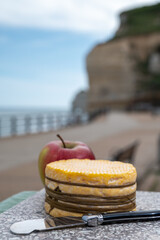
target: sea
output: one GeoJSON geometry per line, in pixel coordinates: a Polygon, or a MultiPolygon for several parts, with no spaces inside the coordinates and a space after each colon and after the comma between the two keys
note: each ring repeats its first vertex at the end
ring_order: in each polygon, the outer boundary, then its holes
{"type": "Polygon", "coordinates": [[[58,129],[66,126],[70,124],[74,121],[73,116],[73,115],[70,110],[66,109],[43,108],[42,108],[0,108],[0,138],[2,138],[17,135],[22,135],[31,133],[46,132],[52,130],[58,129]]]}

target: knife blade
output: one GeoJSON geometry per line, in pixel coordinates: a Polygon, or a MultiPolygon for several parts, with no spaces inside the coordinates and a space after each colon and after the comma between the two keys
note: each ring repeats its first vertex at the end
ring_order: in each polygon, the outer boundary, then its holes
{"type": "Polygon", "coordinates": [[[44,231],[55,230],[67,228],[78,227],[88,226],[91,227],[95,227],[99,225],[104,224],[121,223],[126,222],[156,220],[160,220],[160,210],[154,210],[150,211],[138,211],[130,212],[110,213],[106,213],[94,215],[85,215],[81,217],[83,218],[77,217],[63,217],[55,218],[50,216],[45,218],[28,220],[17,222],[11,225],[10,230],[12,233],[17,234],[29,234],[33,232],[44,231]]]}
{"type": "Polygon", "coordinates": [[[27,235],[33,232],[45,231],[56,230],[65,228],[69,228],[76,227],[84,226],[87,224],[81,219],[83,218],[71,217],[59,217],[54,218],[50,216],[49,217],[38,219],[34,219],[26,220],[14,223],[10,226],[10,231],[15,234],[20,235],[27,235]]]}

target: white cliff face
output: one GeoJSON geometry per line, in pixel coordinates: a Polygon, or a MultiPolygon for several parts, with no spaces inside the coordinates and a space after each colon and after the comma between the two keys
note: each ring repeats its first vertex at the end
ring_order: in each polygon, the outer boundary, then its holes
{"type": "Polygon", "coordinates": [[[156,74],[160,74],[160,52],[156,52],[152,54],[149,60],[149,71],[152,73],[156,74]]]}
{"type": "MultiPolygon", "coordinates": [[[[137,86],[138,82],[141,78],[141,73],[138,71],[137,64],[146,60],[155,50],[159,46],[160,40],[160,33],[153,33],[155,34],[137,36],[127,37],[119,39],[115,39],[106,43],[98,45],[88,54],[87,60],[87,68],[90,88],[88,96],[88,101],[89,111],[93,111],[99,108],[103,109],[107,107],[118,108],[125,108],[133,98],[134,98],[138,91],[137,86]]],[[[160,71],[159,63],[160,64],[159,55],[153,55],[151,59],[150,68],[154,71],[160,71]]]]}

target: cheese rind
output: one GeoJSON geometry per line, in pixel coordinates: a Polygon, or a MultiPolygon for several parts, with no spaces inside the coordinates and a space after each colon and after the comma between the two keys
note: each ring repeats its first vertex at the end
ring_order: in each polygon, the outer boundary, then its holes
{"type": "Polygon", "coordinates": [[[113,162],[106,160],[90,160],[86,159],[82,160],[76,159],[72,159],[70,160],[64,160],[53,162],[47,165],[46,168],[45,172],[46,176],[52,179],[54,179],[71,183],[84,183],[90,185],[94,184],[95,185],[118,186],[122,186],[126,184],[133,183],[136,181],[137,176],[135,167],[131,164],[119,162],[113,162]]]}
{"type": "Polygon", "coordinates": [[[53,190],[59,187],[60,190],[65,193],[73,194],[77,194],[90,195],[103,197],[108,196],[112,197],[117,196],[123,196],[131,194],[135,192],[137,184],[136,183],[131,186],[130,186],[123,188],[124,187],[116,188],[99,188],[85,187],[68,185],[55,183],[47,179],[45,181],[46,186],[51,189],[53,190]]]}

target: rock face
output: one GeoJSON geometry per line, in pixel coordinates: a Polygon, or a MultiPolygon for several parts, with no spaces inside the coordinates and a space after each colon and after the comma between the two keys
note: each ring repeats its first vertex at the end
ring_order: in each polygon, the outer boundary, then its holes
{"type": "MultiPolygon", "coordinates": [[[[121,24],[119,29],[115,38],[105,43],[97,45],[87,56],[87,67],[90,89],[88,95],[88,108],[89,112],[95,111],[99,109],[106,109],[107,107],[119,109],[120,108],[126,108],[130,106],[138,100],[149,100],[152,94],[152,90],[147,90],[141,87],[141,82],[150,80],[153,75],[159,76],[160,64],[160,32],[137,34],[129,34],[124,37],[124,31],[122,25],[124,25],[124,29],[127,29],[126,25],[121,24]]],[[[159,96],[159,91],[155,94],[159,96]]],[[[159,27],[160,25],[160,18],[159,20],[159,27]]],[[[160,7],[159,9],[159,15],[160,13],[160,7]]]]}
{"type": "Polygon", "coordinates": [[[75,112],[80,111],[78,112],[83,113],[87,112],[87,99],[88,101],[87,96],[87,91],[80,91],[75,97],[72,103],[72,111],[75,112]]]}

